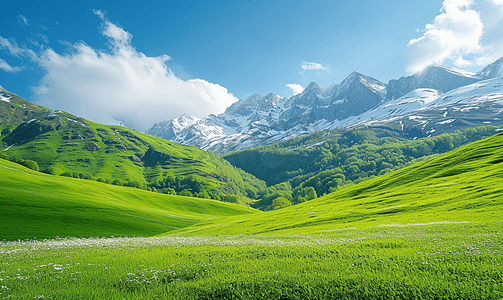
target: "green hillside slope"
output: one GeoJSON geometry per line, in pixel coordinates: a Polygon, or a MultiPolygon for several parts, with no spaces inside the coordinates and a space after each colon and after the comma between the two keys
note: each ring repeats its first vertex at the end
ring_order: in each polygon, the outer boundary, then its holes
{"type": "Polygon", "coordinates": [[[114,184],[130,186],[172,194],[193,195],[206,198],[223,199],[231,202],[246,201],[247,197],[254,197],[259,190],[266,187],[264,182],[232,166],[226,161],[210,152],[203,151],[195,147],[183,146],[160,138],[149,136],[121,126],[109,126],[96,123],[59,111],[52,111],[24,100],[6,91],[2,91],[2,98],[9,101],[0,101],[0,149],[3,156],[15,161],[26,159],[36,161],[40,170],[50,174],[91,179],[114,184]],[[229,197],[224,195],[235,195],[238,197],[229,197]]]}
{"type": "Polygon", "coordinates": [[[133,188],[117,186],[86,180],[53,176],[34,171],[15,163],[0,159],[0,239],[14,240],[18,239],[35,238],[39,239],[58,236],[70,236],[74,237],[126,235],[149,236],[185,227],[211,218],[256,212],[256,210],[237,204],[225,203],[213,200],[160,194],[133,188]]]}
{"type": "Polygon", "coordinates": [[[340,190],[320,198],[294,206],[262,214],[234,217],[200,223],[181,231],[186,234],[204,235],[208,234],[309,233],[340,229],[350,227],[367,228],[373,226],[402,226],[438,222],[476,222],[481,223],[502,221],[503,201],[503,133],[465,146],[434,158],[340,190]]]}
{"type": "Polygon", "coordinates": [[[269,186],[284,183],[279,186],[269,188],[260,192],[262,201],[256,203],[256,207],[267,209],[271,208],[272,200],[279,196],[287,197],[294,205],[333,192],[342,187],[399,169],[430,156],[447,152],[461,146],[498,133],[499,128],[495,126],[480,126],[415,140],[404,140],[403,132],[380,128],[358,128],[346,130],[334,130],[314,133],[310,135],[288,140],[277,144],[249,149],[228,154],[224,157],[233,165],[244,170],[265,181],[269,186]]]}

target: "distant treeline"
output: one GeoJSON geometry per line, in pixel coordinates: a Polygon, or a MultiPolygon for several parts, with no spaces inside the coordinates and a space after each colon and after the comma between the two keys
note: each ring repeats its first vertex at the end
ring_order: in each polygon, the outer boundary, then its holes
{"type": "Polygon", "coordinates": [[[245,150],[229,154],[225,158],[235,166],[240,168],[267,182],[269,187],[260,191],[258,198],[262,199],[255,203],[256,207],[267,210],[274,209],[273,200],[280,197],[285,198],[293,204],[300,203],[332,192],[343,186],[353,184],[369,178],[384,174],[435,154],[445,153],[460,146],[495,134],[498,127],[492,126],[479,126],[415,140],[401,140],[391,137],[378,137],[373,129],[367,128],[360,128],[343,131],[323,132],[318,132],[309,136],[301,137],[274,145],[245,150]]]}
{"type": "MultiPolygon", "coordinates": [[[[240,185],[240,181],[234,180],[233,176],[239,176],[233,172],[225,172],[225,170],[221,170],[221,179],[228,183],[225,190],[218,189],[208,184],[203,177],[193,175],[156,177],[150,182],[142,182],[138,180],[130,179],[125,180],[96,177],[88,173],[77,171],[66,171],[60,174],[54,174],[53,168],[47,168],[41,171],[37,162],[29,159],[20,159],[0,152],[0,158],[21,164],[33,170],[53,175],[90,180],[121,186],[132,187],[160,193],[210,199],[233,203],[238,203],[244,197],[256,199],[259,189],[254,186],[265,188],[266,186],[264,182],[237,168],[232,168],[244,178],[245,183],[240,185]],[[247,195],[241,195],[240,191],[245,191],[247,195]]],[[[211,155],[224,162],[224,159],[211,153],[211,155]]]]}

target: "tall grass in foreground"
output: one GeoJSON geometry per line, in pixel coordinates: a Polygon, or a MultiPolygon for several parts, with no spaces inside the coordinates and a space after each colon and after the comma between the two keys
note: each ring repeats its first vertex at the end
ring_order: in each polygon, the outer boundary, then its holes
{"type": "Polygon", "coordinates": [[[493,223],[484,225],[468,223],[449,224],[420,224],[398,227],[374,227],[362,231],[354,228],[311,235],[190,237],[174,236],[143,238],[72,239],[8,242],[0,243],[0,298],[5,299],[195,299],[499,299],[503,297],[503,223],[493,223]]]}

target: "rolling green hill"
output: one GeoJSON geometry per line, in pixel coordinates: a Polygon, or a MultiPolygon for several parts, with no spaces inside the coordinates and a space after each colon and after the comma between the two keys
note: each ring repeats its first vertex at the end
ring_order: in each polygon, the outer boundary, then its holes
{"type": "Polygon", "coordinates": [[[33,238],[40,239],[57,236],[61,237],[116,236],[127,235],[150,236],[192,225],[198,222],[212,218],[256,212],[257,211],[242,205],[222,202],[214,200],[159,194],[129,187],[116,186],[93,181],[55,176],[37,172],[15,163],[0,159],[0,238],[10,240],[33,238]]]}
{"type": "Polygon", "coordinates": [[[343,186],[351,185],[376,176],[385,174],[431,156],[447,152],[465,144],[496,134],[500,129],[495,126],[478,126],[436,136],[413,140],[405,140],[400,132],[382,128],[358,128],[346,130],[335,130],[320,132],[282,142],[277,144],[248,149],[232,153],[224,156],[231,164],[248,172],[265,181],[269,185],[268,189],[260,191],[261,201],[255,203],[256,207],[267,210],[272,208],[272,200],[280,196],[287,197],[294,205],[335,191],[343,186]]]}
{"type": "Polygon", "coordinates": [[[0,155],[13,161],[31,160],[36,162],[33,168],[49,174],[97,180],[103,182],[129,186],[172,194],[176,193],[183,195],[219,199],[230,202],[246,202],[249,197],[254,197],[260,189],[265,188],[264,182],[232,166],[222,158],[210,152],[203,151],[195,147],[184,146],[162,139],[146,135],[124,127],[103,125],[86,120],[61,111],[52,111],[29,102],[7,91],[1,91],[1,95],[4,100],[0,102],[0,151],[0,155]]]}
{"type": "MultiPolygon", "coordinates": [[[[480,299],[500,299],[503,294],[502,254],[503,162],[503,133],[339,190],[317,199],[270,212],[261,212],[241,205],[212,200],[149,192],[138,188],[190,191],[244,194],[251,196],[264,188],[251,176],[228,165],[223,159],[192,147],[185,147],[117,126],[106,126],[83,120],[62,112],[52,112],[36,106],[27,112],[13,100],[14,106],[2,106],[11,117],[2,126],[1,146],[8,157],[30,167],[0,159],[0,279],[0,298],[111,299],[480,299]],[[75,177],[69,178],[45,174],[31,169],[75,177]],[[124,235],[141,237],[95,238],[124,235]],[[55,236],[88,237],[94,238],[54,238],[55,236]],[[116,185],[105,184],[113,180],[116,185]]],[[[365,143],[346,155],[373,151],[382,156],[390,153],[365,143]]],[[[281,183],[273,189],[287,193],[288,183],[281,183]]],[[[438,142],[450,148],[449,136],[438,142]]],[[[320,151],[326,153],[328,149],[321,144],[320,151]]],[[[429,148],[438,145],[424,142],[429,148]]]]}
{"type": "Polygon", "coordinates": [[[179,232],[185,234],[207,235],[212,234],[242,234],[311,233],[338,230],[350,227],[365,228],[376,226],[407,226],[443,222],[464,222],[487,223],[503,221],[501,213],[503,209],[503,133],[462,147],[431,159],[360,183],[308,202],[267,213],[213,220],[196,224],[179,232]]]}

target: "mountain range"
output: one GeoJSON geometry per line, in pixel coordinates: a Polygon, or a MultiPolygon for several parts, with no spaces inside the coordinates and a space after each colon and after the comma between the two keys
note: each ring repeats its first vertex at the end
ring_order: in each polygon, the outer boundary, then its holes
{"type": "Polygon", "coordinates": [[[271,94],[265,95],[255,94],[242,99],[228,107],[224,113],[199,119],[188,114],[175,119],[154,124],[146,133],[186,145],[191,145],[220,154],[262,145],[267,145],[299,136],[326,129],[347,128],[365,125],[386,127],[400,132],[402,136],[412,139],[428,136],[476,125],[502,125],[500,117],[503,105],[503,57],[476,73],[443,66],[431,66],[419,73],[409,76],[391,80],[386,84],[374,78],[355,72],[346,77],[341,83],[323,87],[314,82],[308,85],[302,93],[286,98],[271,94]]]}

